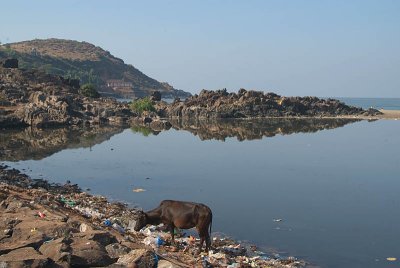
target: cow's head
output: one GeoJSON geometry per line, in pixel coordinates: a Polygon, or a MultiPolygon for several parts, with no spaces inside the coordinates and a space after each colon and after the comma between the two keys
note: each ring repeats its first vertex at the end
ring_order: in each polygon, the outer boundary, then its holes
{"type": "Polygon", "coordinates": [[[135,218],[136,222],[134,228],[135,231],[139,231],[144,227],[147,225],[147,218],[146,214],[142,211],[138,211],[135,218]]]}

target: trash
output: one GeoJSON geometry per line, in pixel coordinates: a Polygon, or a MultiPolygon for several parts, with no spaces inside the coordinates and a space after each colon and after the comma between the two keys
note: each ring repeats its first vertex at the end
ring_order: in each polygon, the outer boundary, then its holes
{"type": "Polygon", "coordinates": [[[108,219],[107,219],[103,221],[103,224],[106,226],[111,226],[112,224],[110,220],[108,219]]]}
{"type": "Polygon", "coordinates": [[[80,232],[85,232],[89,230],[90,229],[88,225],[84,223],[81,224],[79,230],[80,228],[80,232]]]}
{"type": "Polygon", "coordinates": [[[144,244],[150,246],[148,245],[152,245],[154,242],[154,238],[149,236],[150,237],[146,237],[143,241],[144,244]]]}
{"type": "Polygon", "coordinates": [[[213,253],[213,251],[210,251],[209,253],[209,257],[211,257],[217,259],[225,259],[226,257],[226,255],[222,253],[218,252],[219,253],[213,253]]]}
{"type": "Polygon", "coordinates": [[[134,231],[134,228],[136,224],[136,220],[129,220],[128,224],[126,229],[129,231],[134,231]]]}
{"type": "Polygon", "coordinates": [[[137,193],[147,191],[144,189],[140,188],[139,188],[132,189],[134,190],[132,191],[137,193]]]}
{"type": "Polygon", "coordinates": [[[47,216],[45,214],[39,211],[38,210],[38,214],[40,218],[44,218],[47,216]]]}
{"type": "Polygon", "coordinates": [[[125,234],[125,232],[124,228],[119,225],[116,223],[115,222],[112,226],[114,229],[123,234],[124,232],[125,234]]]}
{"type": "Polygon", "coordinates": [[[282,222],[284,220],[280,219],[273,219],[274,222],[282,222]]]}
{"type": "Polygon", "coordinates": [[[190,235],[188,239],[188,241],[190,244],[194,244],[196,242],[196,238],[195,237],[190,235]]]}
{"type": "Polygon", "coordinates": [[[385,258],[389,261],[395,261],[398,259],[394,257],[387,257],[389,258],[385,258]]]}
{"type": "Polygon", "coordinates": [[[149,227],[146,228],[139,231],[144,234],[145,236],[149,236],[153,234],[152,233],[155,231],[155,227],[154,229],[149,227]]]}
{"type": "Polygon", "coordinates": [[[33,233],[37,231],[37,229],[36,228],[32,228],[30,231],[32,232],[30,233],[33,233]]]}
{"type": "Polygon", "coordinates": [[[166,243],[165,242],[160,236],[157,236],[156,240],[155,238],[155,243],[157,247],[162,245],[166,243]]]}
{"type": "Polygon", "coordinates": [[[76,204],[76,202],[72,200],[68,200],[66,199],[62,196],[61,195],[60,201],[66,205],[70,206],[71,207],[75,206],[76,204]]]}

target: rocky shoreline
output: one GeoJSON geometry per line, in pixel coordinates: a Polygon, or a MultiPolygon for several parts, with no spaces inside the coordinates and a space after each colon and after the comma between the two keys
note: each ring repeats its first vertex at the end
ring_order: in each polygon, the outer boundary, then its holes
{"type": "Polygon", "coordinates": [[[152,124],[156,127],[167,127],[171,125],[165,121],[176,118],[189,119],[224,119],[275,118],[327,118],[366,117],[373,118],[383,114],[377,110],[373,109],[364,110],[360,108],[349,106],[337,100],[331,99],[321,99],[314,97],[285,97],[272,93],[265,93],[261,91],[248,91],[242,88],[236,93],[229,93],[225,90],[210,91],[202,90],[200,94],[192,96],[183,101],[178,98],[172,103],[162,102],[160,92],[154,92],[151,98],[154,111],[142,113],[137,113],[130,108],[128,103],[122,103],[112,98],[90,98],[79,94],[80,85],[77,80],[46,74],[40,71],[19,69],[17,60],[8,60],[0,66],[0,127],[5,128],[10,128],[31,126],[44,128],[58,126],[68,126],[108,124],[112,125],[137,124],[152,124]]]}
{"type": "Polygon", "coordinates": [[[352,115],[355,116],[373,116],[382,114],[379,111],[371,108],[367,110],[347,105],[335,99],[322,99],[315,97],[284,97],[271,92],[267,93],[260,91],[241,89],[236,93],[228,93],[225,89],[215,91],[203,90],[198,94],[188,98],[184,101],[176,100],[171,104],[161,103],[157,106],[160,114],[165,117],[171,117],[199,119],[205,118],[209,119],[224,118],[266,118],[289,117],[339,117],[352,115]]]}
{"type": "Polygon", "coordinates": [[[212,250],[208,254],[198,252],[196,239],[178,234],[177,244],[171,244],[169,233],[164,231],[162,226],[151,226],[139,232],[132,231],[132,221],[138,208],[130,208],[125,204],[108,202],[106,198],[92,195],[82,191],[78,186],[68,182],[63,185],[53,183],[40,179],[33,179],[15,169],[10,169],[0,164],[0,209],[2,217],[0,224],[0,265],[7,267],[120,267],[305,267],[306,263],[293,257],[283,258],[277,255],[273,256],[258,251],[256,246],[244,245],[227,238],[214,236],[212,250]]]}

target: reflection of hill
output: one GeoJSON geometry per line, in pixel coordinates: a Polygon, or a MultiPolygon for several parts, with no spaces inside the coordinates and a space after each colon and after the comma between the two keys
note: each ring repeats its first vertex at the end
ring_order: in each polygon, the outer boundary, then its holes
{"type": "Polygon", "coordinates": [[[103,142],[118,133],[122,132],[122,128],[107,126],[109,127],[87,128],[70,128],[40,129],[30,128],[15,130],[2,130],[0,133],[0,160],[5,161],[11,161],[28,160],[32,159],[36,160],[44,158],[64,149],[71,148],[90,147],[103,142]]]}
{"type": "Polygon", "coordinates": [[[202,140],[207,140],[214,139],[223,141],[229,137],[236,137],[239,141],[248,140],[261,139],[264,137],[272,137],[276,135],[287,135],[297,133],[308,133],[315,132],[326,129],[332,129],[341,127],[347,124],[356,122],[361,120],[353,119],[279,119],[240,120],[209,120],[187,121],[170,121],[172,125],[175,129],[188,131],[197,136],[202,140]]]}

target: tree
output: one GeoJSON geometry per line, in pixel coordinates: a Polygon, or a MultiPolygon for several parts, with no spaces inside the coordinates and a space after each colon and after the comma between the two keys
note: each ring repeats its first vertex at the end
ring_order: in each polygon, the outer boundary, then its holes
{"type": "Polygon", "coordinates": [[[100,95],[93,84],[88,83],[81,86],[80,93],[81,94],[87,97],[97,98],[101,96],[100,95]]]}

